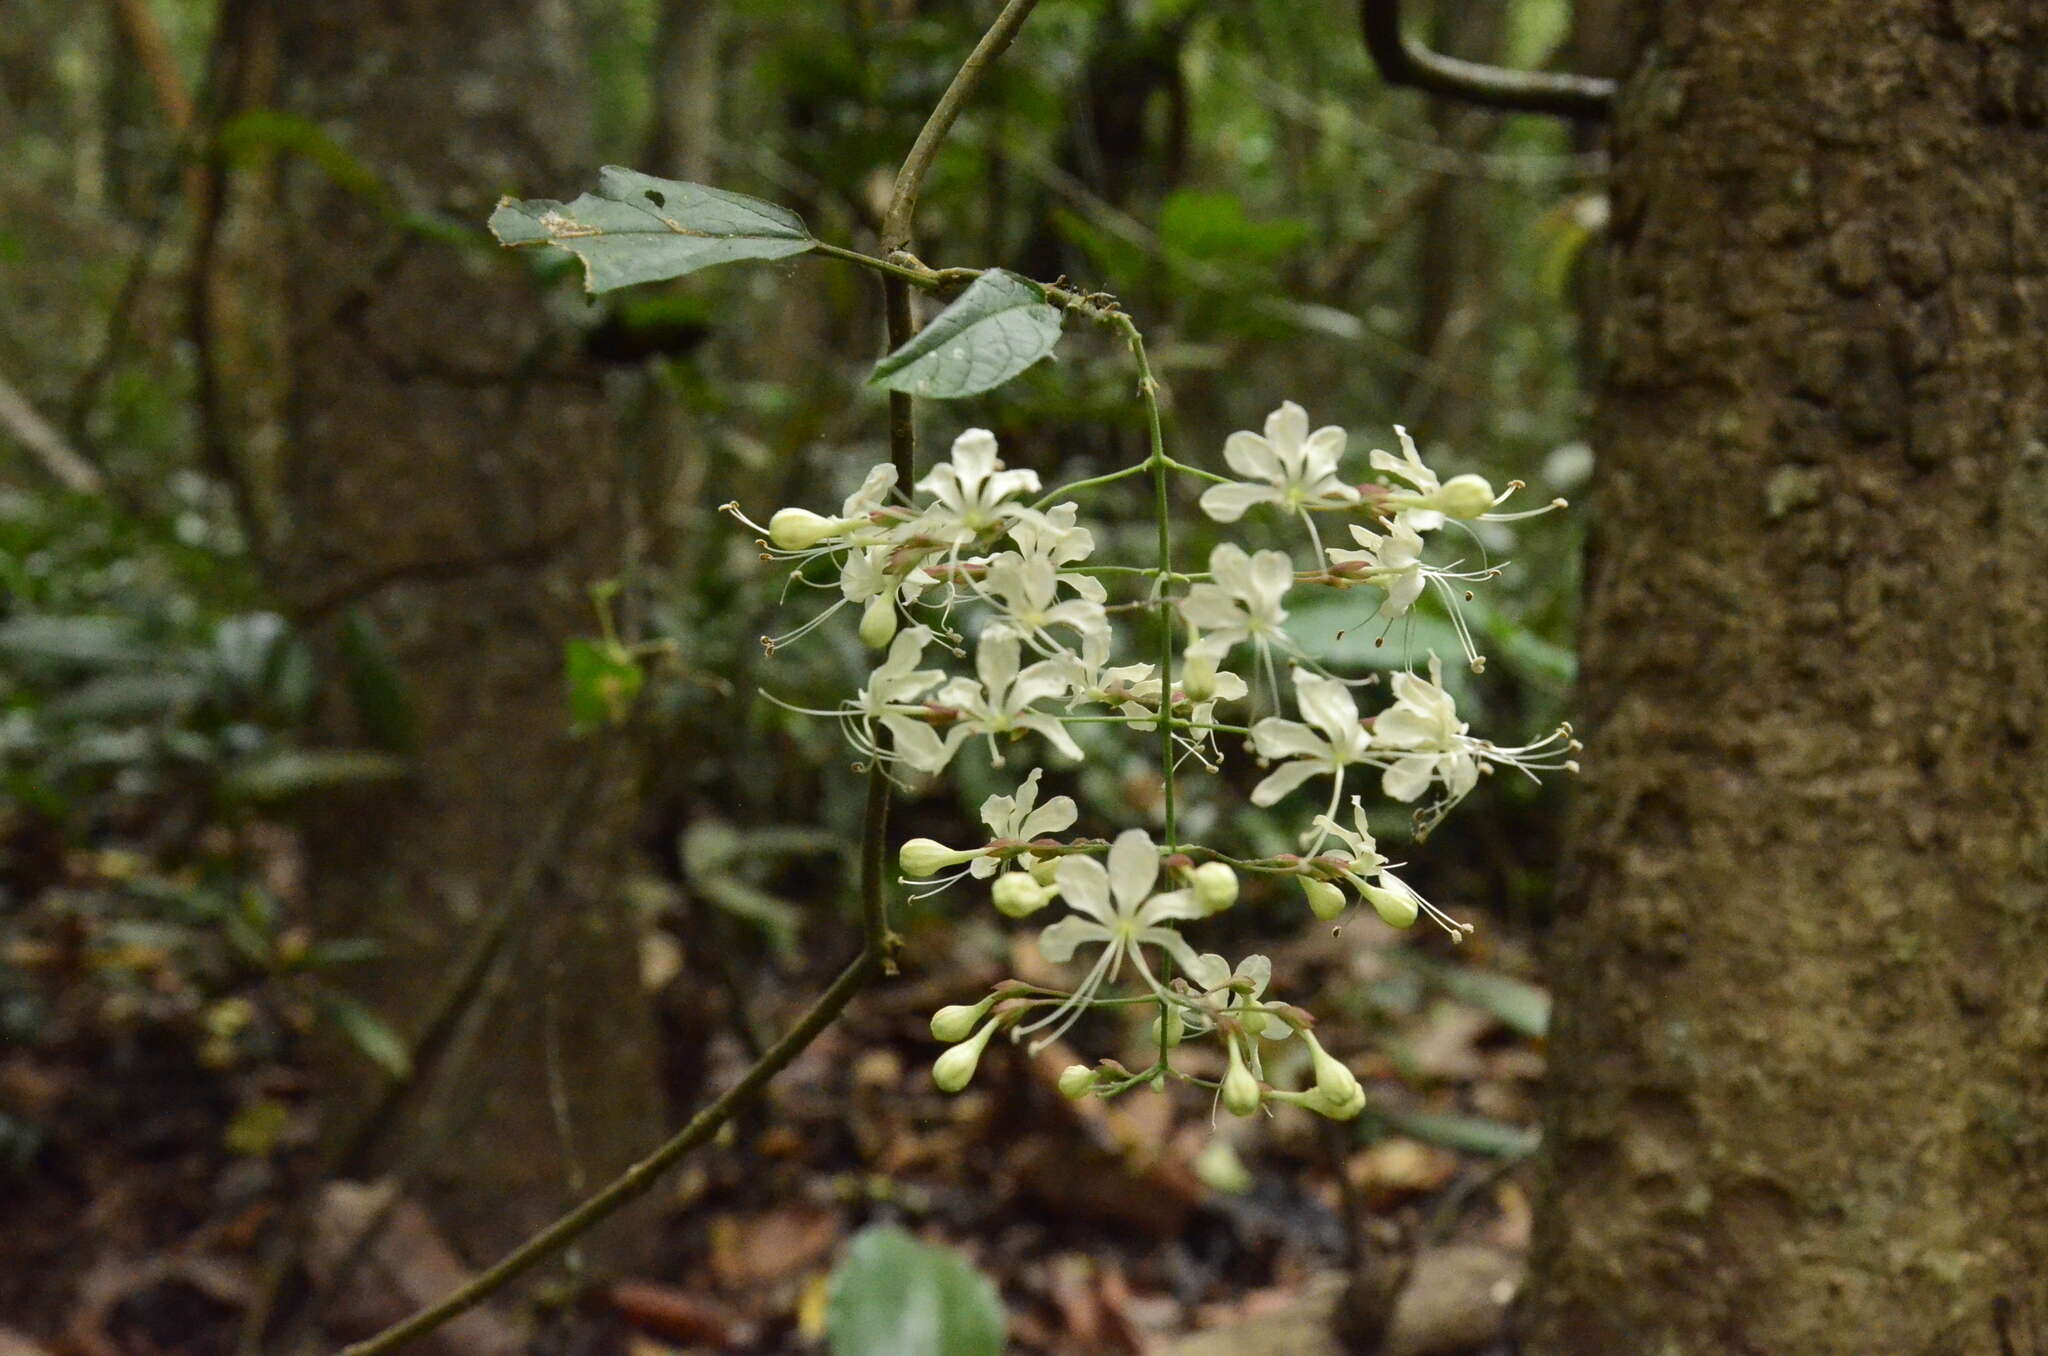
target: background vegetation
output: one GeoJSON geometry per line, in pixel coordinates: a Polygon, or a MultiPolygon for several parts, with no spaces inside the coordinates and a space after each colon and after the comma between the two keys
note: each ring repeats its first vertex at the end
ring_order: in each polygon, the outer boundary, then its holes
{"type": "MultiPolygon", "coordinates": [[[[722,1085],[842,959],[856,928],[851,854],[862,796],[835,731],[757,698],[828,706],[861,672],[851,625],[766,659],[779,580],[714,507],[830,503],[887,453],[884,407],[859,384],[882,343],[871,283],[809,262],[721,271],[588,304],[568,268],[499,255],[475,215],[421,207],[420,185],[291,105],[290,72],[267,100],[228,98],[263,7],[191,0],[26,1],[0,34],[0,377],[52,436],[10,419],[0,494],[0,1186],[21,1224],[0,1241],[0,1322],[96,1350],[226,1351],[265,1310],[301,1310],[278,1265],[305,1252],[321,1289],[348,1291],[315,1246],[278,1244],[319,1195],[322,1048],[403,1081],[419,1015],[352,996],[391,944],[316,910],[299,829],[406,784],[421,716],[378,617],[279,581],[294,449],[279,297],[293,247],[274,207],[279,176],[322,179],[450,275],[497,269],[601,384],[617,439],[561,448],[549,475],[571,485],[600,457],[613,484],[618,567],[584,579],[583,629],[661,648],[639,693],[587,646],[564,660],[560,726],[643,750],[630,869],[615,884],[640,929],[641,975],[661,1021],[661,1094],[679,1112],[722,1085]]],[[[997,1281],[1020,1350],[1116,1350],[1283,1302],[1344,1261],[1363,1216],[1381,1252],[1494,1280],[1513,1275],[1528,1223],[1517,1167],[1530,1148],[1546,1000],[1526,979],[1551,901],[1562,791],[1496,780],[1461,813],[1461,833],[1413,853],[1409,879],[1481,925],[1462,953],[1364,921],[1278,945],[1274,958],[1343,1030],[1330,1044],[1372,1074],[1368,1114],[1332,1140],[1289,1118],[1212,1129],[1206,1109],[1143,1097],[1080,1114],[1020,1054],[955,1102],[930,1092],[919,1015],[1020,964],[979,903],[958,892],[900,908],[905,978],[875,994],[651,1209],[626,1283],[565,1309],[559,1269],[541,1293],[555,1319],[727,1350],[794,1350],[824,1329],[824,1278],[853,1229],[893,1221],[958,1247],[997,1281]]],[[[1372,447],[1406,423],[1439,465],[1572,495],[1588,476],[1575,338],[1581,250],[1604,222],[1603,163],[1556,120],[1476,115],[1380,84],[1345,3],[1046,0],[942,151],[923,199],[917,250],[931,264],[994,263],[1115,293],[1145,326],[1180,457],[1214,465],[1224,437],[1288,397],[1372,447]]],[[[712,182],[794,206],[821,237],[871,243],[896,163],[987,17],[979,4],[580,0],[564,49],[594,154],[564,182],[494,181],[492,191],[571,197],[603,162],[712,182]]],[[[1491,729],[1540,732],[1569,711],[1579,518],[1566,514],[1492,532],[1473,549],[1512,564],[1476,606],[1493,664],[1461,693],[1491,729]]],[[[1118,353],[1081,332],[1050,362],[992,395],[925,413],[931,442],[978,423],[1051,482],[1128,459],[1143,434],[1118,353]]],[[[1491,0],[1421,16],[1442,50],[1534,66],[1566,37],[1565,0],[1491,0]]],[[[1155,807],[1157,769],[1138,758],[1047,786],[1081,800],[1084,831],[1155,807]]],[[[1303,616],[1302,640],[1343,667],[1384,666],[1395,653],[1336,605],[1303,616]]],[[[988,785],[899,804],[897,830],[960,842],[988,785]]],[[[1198,786],[1185,822],[1230,813],[1256,848],[1282,846],[1243,792],[1198,786]]],[[[1299,936],[1298,899],[1250,897],[1236,943],[1299,936]]],[[[404,1270],[446,1243],[398,1211],[379,1229],[404,1270]]],[[[612,1001],[547,980],[515,1000],[551,1010],[612,1001]]],[[[543,1216],[577,1194],[572,1151],[543,1172],[543,1216]]],[[[1424,614],[1410,644],[1450,651],[1445,624],[1424,614]]],[[[1462,1308],[1491,1312],[1476,1280],[1462,1308]]]]}

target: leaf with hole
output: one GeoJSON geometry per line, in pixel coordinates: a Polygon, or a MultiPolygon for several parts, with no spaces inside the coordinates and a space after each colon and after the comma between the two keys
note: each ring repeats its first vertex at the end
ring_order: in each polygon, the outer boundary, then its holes
{"type": "Polygon", "coordinates": [[[568,202],[503,198],[488,221],[492,232],[505,247],[552,245],[576,255],[584,264],[587,289],[594,295],[632,284],[676,278],[714,265],[744,260],[772,260],[807,252],[816,244],[801,219],[787,209],[757,199],[693,183],[661,179],[611,165],[601,171],[597,191],[568,202]]]}
{"type": "Polygon", "coordinates": [[[1046,302],[1044,288],[1017,275],[996,268],[980,275],[964,292],[914,337],[877,364],[869,381],[890,390],[928,398],[956,398],[978,394],[1009,381],[1052,351],[1061,333],[1061,311],[1046,302]]]}

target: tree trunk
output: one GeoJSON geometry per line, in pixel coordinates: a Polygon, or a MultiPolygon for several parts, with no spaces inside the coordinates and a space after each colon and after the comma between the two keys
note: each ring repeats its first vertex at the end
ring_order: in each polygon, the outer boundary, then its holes
{"type": "Polygon", "coordinates": [[[1611,305],[1596,441],[1600,456],[1583,671],[1587,754],[1559,938],[1544,1202],[1523,1326],[1530,1353],[2027,1353],[2048,1320],[2048,439],[2048,11],[2031,0],[1752,0],[1646,11],[1650,40],[1618,107],[1611,305]]]}
{"type": "MultiPolygon", "coordinates": [[[[416,771],[402,788],[328,809],[308,825],[311,886],[324,935],[374,937],[385,954],[357,978],[360,996],[402,1032],[418,1023],[468,945],[498,909],[526,906],[504,957],[455,1039],[445,1069],[378,1134],[368,1165],[408,1172],[456,1246],[474,1259],[495,1254],[559,1211],[568,1196],[653,1142],[657,1096],[650,1013],[638,982],[636,940],[614,886],[633,826],[632,771],[569,737],[562,679],[564,640],[596,630],[588,586],[615,573],[621,479],[604,395],[514,258],[459,250],[397,224],[391,210],[300,159],[286,173],[281,214],[288,234],[289,453],[281,493],[288,529],[278,552],[282,589],[322,644],[330,687],[354,672],[359,700],[332,704],[328,730],[337,741],[405,743],[416,771]],[[375,682],[373,631],[403,689],[403,703],[359,699],[375,682]]],[[[589,172],[573,16],[560,0],[331,0],[305,5],[272,0],[287,104],[318,124],[388,184],[395,205],[478,229],[501,191],[571,194],[589,172]]],[[[337,1052],[325,1080],[335,1112],[360,1105],[371,1076],[360,1054],[337,1052]]]]}

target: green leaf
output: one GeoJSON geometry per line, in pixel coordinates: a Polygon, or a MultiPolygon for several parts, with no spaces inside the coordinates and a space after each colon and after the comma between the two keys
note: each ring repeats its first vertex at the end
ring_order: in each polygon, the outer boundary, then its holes
{"type": "Polygon", "coordinates": [[[583,638],[570,639],[565,648],[565,675],[573,724],[578,731],[588,731],[622,723],[627,718],[644,683],[644,670],[630,654],[607,642],[583,638]]]}
{"type": "Polygon", "coordinates": [[[1377,1123],[1408,1137],[1447,1148],[1505,1158],[1523,1158],[1534,1152],[1539,1145],[1540,1133],[1536,1128],[1519,1126],[1482,1117],[1445,1113],[1382,1111],[1377,1114],[1377,1123]]]}
{"type": "Polygon", "coordinates": [[[584,263],[587,290],[595,294],[632,284],[676,278],[716,264],[752,259],[773,260],[809,251],[816,244],[799,216],[775,204],[693,183],[662,179],[614,166],[602,169],[597,191],[567,204],[548,199],[503,199],[488,221],[493,234],[505,246],[552,245],[575,254],[584,263]]]}
{"type": "Polygon", "coordinates": [[[826,1328],[833,1356],[995,1356],[1003,1350],[1007,1321],[994,1284],[954,1250],[922,1243],[898,1228],[876,1227],[864,1230],[849,1243],[829,1279],[826,1328]]]}
{"type": "Polygon", "coordinates": [[[911,340],[876,364],[870,383],[911,395],[934,398],[957,398],[981,393],[1010,380],[1051,352],[1060,337],[1061,314],[1038,285],[1007,271],[996,269],[985,272],[911,340]]]}
{"type": "Polygon", "coordinates": [[[48,710],[52,716],[74,720],[124,721],[164,717],[197,703],[205,694],[204,683],[190,674],[167,672],[110,673],[87,680],[51,701],[48,710]]]}
{"type": "Polygon", "coordinates": [[[315,1002],[322,1015],[336,1025],[352,1044],[393,1078],[406,1080],[411,1074],[410,1055],[404,1042],[384,1020],[356,1001],[332,992],[320,992],[315,995],[315,1002]]]}
{"type": "Polygon", "coordinates": [[[1424,974],[1441,990],[1455,999],[1486,1011],[1517,1033],[1534,1039],[1545,1036],[1552,1004],[1548,992],[1540,986],[1498,972],[1468,965],[1448,964],[1401,948],[1392,953],[1424,974]]]}
{"type": "Polygon", "coordinates": [[[91,616],[53,616],[30,614],[17,616],[0,625],[0,652],[22,658],[95,667],[118,667],[148,664],[160,656],[140,642],[130,624],[120,618],[91,616]]]}
{"type": "Polygon", "coordinates": [[[408,754],[418,748],[418,723],[407,684],[383,634],[366,608],[351,609],[338,632],[338,655],[344,684],[367,741],[379,750],[408,754]]]}
{"type": "Polygon", "coordinates": [[[262,803],[281,801],[318,790],[396,779],[407,772],[406,761],[388,754],[359,750],[286,750],[251,758],[230,771],[223,780],[222,791],[231,798],[262,803]]]}

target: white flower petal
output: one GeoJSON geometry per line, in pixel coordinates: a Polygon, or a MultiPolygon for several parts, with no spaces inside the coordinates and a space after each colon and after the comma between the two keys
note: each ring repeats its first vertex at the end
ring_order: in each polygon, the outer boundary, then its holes
{"type": "Polygon", "coordinates": [[[1079,916],[1069,915],[1049,925],[1040,932],[1038,942],[1040,953],[1047,960],[1056,964],[1063,964],[1071,960],[1078,946],[1087,944],[1109,942],[1112,933],[1104,925],[1079,916]]]}
{"type": "Polygon", "coordinates": [[[1252,726],[1253,745],[1261,757],[1269,759],[1304,757],[1329,759],[1330,743],[1302,723],[1277,717],[1265,717],[1252,726]]]}
{"type": "Polygon", "coordinates": [[[1237,522],[1251,507],[1259,504],[1279,501],[1283,497],[1279,491],[1268,485],[1230,483],[1211,486],[1201,497],[1199,504],[1202,511],[1214,521],[1225,523],[1237,522]]]}
{"type": "Polygon", "coordinates": [[[1101,863],[1090,857],[1071,855],[1059,857],[1054,868],[1054,877],[1061,896],[1071,908],[1106,925],[1115,922],[1115,916],[1110,903],[1108,873],[1101,863]]]}
{"type": "Polygon", "coordinates": [[[1119,835],[1110,848],[1108,871],[1111,892],[1120,914],[1136,909],[1151,891],[1158,875],[1159,861],[1156,844],[1143,829],[1132,828],[1119,835]]]}
{"type": "Polygon", "coordinates": [[[1405,803],[1414,802],[1425,793],[1434,779],[1436,760],[1432,755],[1412,754],[1402,758],[1386,769],[1382,779],[1383,791],[1392,798],[1405,803]]]}
{"type": "Polygon", "coordinates": [[[1298,667],[1292,674],[1298,704],[1307,722],[1323,732],[1340,753],[1363,740],[1356,705],[1345,685],[1337,679],[1321,677],[1298,667]]]}
{"type": "Polygon", "coordinates": [[[1283,458],[1299,465],[1299,452],[1308,434],[1308,418],[1304,409],[1293,401],[1286,401],[1266,418],[1264,429],[1266,439],[1283,458]]]}
{"type": "Polygon", "coordinates": [[[1053,798],[1032,812],[1020,825],[1016,836],[1028,840],[1063,831],[1071,827],[1077,820],[1078,812],[1075,801],[1069,796],[1062,795],[1053,798]]]}
{"type": "Polygon", "coordinates": [[[1256,786],[1251,795],[1252,804],[1262,807],[1271,806],[1311,778],[1330,772],[1332,768],[1313,759],[1301,759],[1282,764],[1256,786]]]}
{"type": "Polygon", "coordinates": [[[1276,482],[1284,478],[1285,469],[1272,444],[1257,434],[1245,431],[1231,433],[1226,440],[1223,451],[1224,459],[1231,469],[1246,479],[1276,482]]]}

